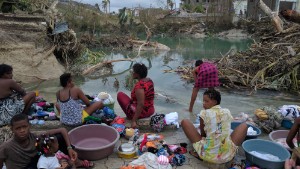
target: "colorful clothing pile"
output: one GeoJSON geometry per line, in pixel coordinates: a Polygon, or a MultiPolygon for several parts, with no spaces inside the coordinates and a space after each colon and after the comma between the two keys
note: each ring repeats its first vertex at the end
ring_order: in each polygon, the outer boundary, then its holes
{"type": "Polygon", "coordinates": [[[167,114],[156,114],[151,117],[150,122],[150,126],[153,130],[157,132],[161,132],[166,125],[174,125],[178,128],[179,128],[178,115],[178,113],[176,112],[172,112],[167,114]]]}
{"type": "Polygon", "coordinates": [[[264,120],[260,119],[256,116],[253,119],[253,120],[259,128],[261,128],[264,132],[269,133],[273,131],[273,130],[278,128],[281,127],[281,123],[283,119],[283,118],[282,114],[277,111],[274,107],[270,106],[271,107],[266,106],[261,109],[261,110],[265,112],[267,114],[268,118],[264,120]]]}
{"type": "Polygon", "coordinates": [[[186,143],[182,143],[179,145],[169,145],[164,142],[163,137],[162,135],[146,133],[140,136],[136,143],[139,148],[139,155],[141,155],[149,152],[156,155],[157,160],[160,165],[164,165],[169,164],[173,166],[182,166],[186,159],[184,155],[187,151],[186,148],[187,144],[186,143]]]}

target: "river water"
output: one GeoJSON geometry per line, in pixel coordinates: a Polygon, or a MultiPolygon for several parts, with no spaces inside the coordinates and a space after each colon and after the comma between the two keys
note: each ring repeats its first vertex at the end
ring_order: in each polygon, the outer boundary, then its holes
{"type": "MultiPolygon", "coordinates": [[[[193,115],[187,112],[193,85],[194,84],[181,80],[179,75],[175,73],[164,73],[164,70],[175,69],[185,63],[192,65],[194,60],[204,58],[206,59],[219,57],[231,49],[234,51],[242,51],[248,48],[252,41],[248,39],[227,39],[207,38],[203,39],[179,38],[164,38],[161,37],[154,39],[170,47],[172,51],[166,52],[141,52],[140,56],[134,60],[143,63],[149,67],[148,76],[155,82],[155,91],[157,94],[155,100],[156,113],[167,113],[177,111],[180,115],[180,119],[187,118],[194,119],[195,115],[202,109],[202,96],[204,89],[199,92],[195,105],[193,115]]],[[[246,112],[252,115],[255,109],[271,105],[277,107],[287,104],[298,104],[299,100],[297,96],[292,94],[272,91],[259,91],[255,92],[251,95],[247,95],[252,91],[234,90],[232,89],[218,88],[221,92],[222,99],[221,106],[229,109],[234,117],[241,112],[246,112]]],[[[132,63],[127,61],[113,63],[113,72],[108,75],[91,78],[87,77],[76,77],[76,84],[81,87],[86,94],[92,95],[104,91],[109,93],[116,99],[117,92],[120,91],[130,94],[130,91],[125,86],[125,78],[130,72],[132,63]],[[113,86],[115,79],[118,79],[120,86],[118,89],[113,86]]],[[[38,85],[27,84],[27,90],[39,90],[40,94],[53,103],[55,100],[55,92],[60,88],[58,79],[44,82],[38,85]]],[[[121,52],[106,52],[108,55],[106,60],[126,58],[135,58],[138,52],[124,51],[121,52]]],[[[122,111],[116,101],[115,110],[117,114],[122,115],[122,111]]]]}

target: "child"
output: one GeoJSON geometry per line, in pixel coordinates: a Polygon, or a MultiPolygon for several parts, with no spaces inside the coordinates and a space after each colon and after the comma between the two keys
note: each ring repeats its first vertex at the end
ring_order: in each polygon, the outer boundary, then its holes
{"type": "Polygon", "coordinates": [[[65,169],[69,168],[71,169],[76,167],[71,163],[70,165],[69,162],[64,160],[69,160],[69,157],[58,150],[59,146],[57,138],[55,136],[51,136],[44,135],[40,136],[42,137],[36,138],[36,146],[39,154],[41,155],[38,162],[37,167],[39,169],[65,169]]]}
{"type": "Polygon", "coordinates": [[[239,126],[235,129],[231,135],[230,134],[231,122],[233,119],[229,110],[220,107],[221,97],[220,93],[214,89],[210,89],[205,91],[203,95],[203,108],[205,109],[200,112],[200,126],[201,136],[193,125],[190,120],[184,119],[181,124],[186,135],[193,145],[195,152],[191,151],[190,153],[196,157],[203,159],[205,161],[218,164],[225,163],[233,159],[235,155],[237,148],[244,140],[246,136],[247,130],[247,125],[244,123],[239,126]]]}
{"type": "MultiPolygon", "coordinates": [[[[30,124],[27,115],[23,114],[18,114],[13,116],[10,122],[12,132],[14,133],[13,137],[4,143],[0,144],[0,168],[2,168],[5,161],[6,168],[10,169],[29,168],[36,168],[38,159],[38,152],[35,146],[36,140],[36,135],[30,132],[30,124]]],[[[64,145],[67,149],[66,151],[69,155],[73,161],[78,161],[77,166],[87,166],[87,161],[81,161],[77,160],[77,153],[72,149],[66,128],[60,128],[58,129],[54,129],[50,130],[45,133],[47,135],[53,135],[55,134],[57,138],[59,137],[62,139],[58,139],[59,145],[64,145]]],[[[94,165],[89,162],[89,166],[94,165]]],[[[63,149],[60,147],[61,151],[63,149]]]]}

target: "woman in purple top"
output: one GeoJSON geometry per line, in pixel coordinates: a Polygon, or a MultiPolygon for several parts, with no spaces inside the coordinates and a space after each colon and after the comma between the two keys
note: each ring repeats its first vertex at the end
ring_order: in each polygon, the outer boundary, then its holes
{"type": "Polygon", "coordinates": [[[197,97],[198,91],[199,93],[200,88],[207,88],[212,89],[215,87],[219,86],[218,70],[216,66],[212,63],[206,62],[201,61],[203,60],[197,60],[195,64],[195,68],[193,72],[195,84],[192,92],[190,104],[189,108],[189,112],[193,112],[193,108],[195,101],[197,97]]]}

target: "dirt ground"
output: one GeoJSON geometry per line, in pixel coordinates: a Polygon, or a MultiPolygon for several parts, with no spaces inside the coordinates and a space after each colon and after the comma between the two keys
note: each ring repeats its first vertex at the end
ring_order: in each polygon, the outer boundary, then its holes
{"type": "Polygon", "coordinates": [[[35,81],[48,80],[52,79],[57,78],[64,72],[64,68],[57,60],[53,53],[55,46],[52,45],[48,39],[46,32],[46,27],[43,21],[42,17],[34,16],[22,16],[6,15],[0,14],[0,63],[8,64],[13,66],[14,72],[14,79],[18,81],[22,81],[23,83],[27,83],[35,81]]]}

